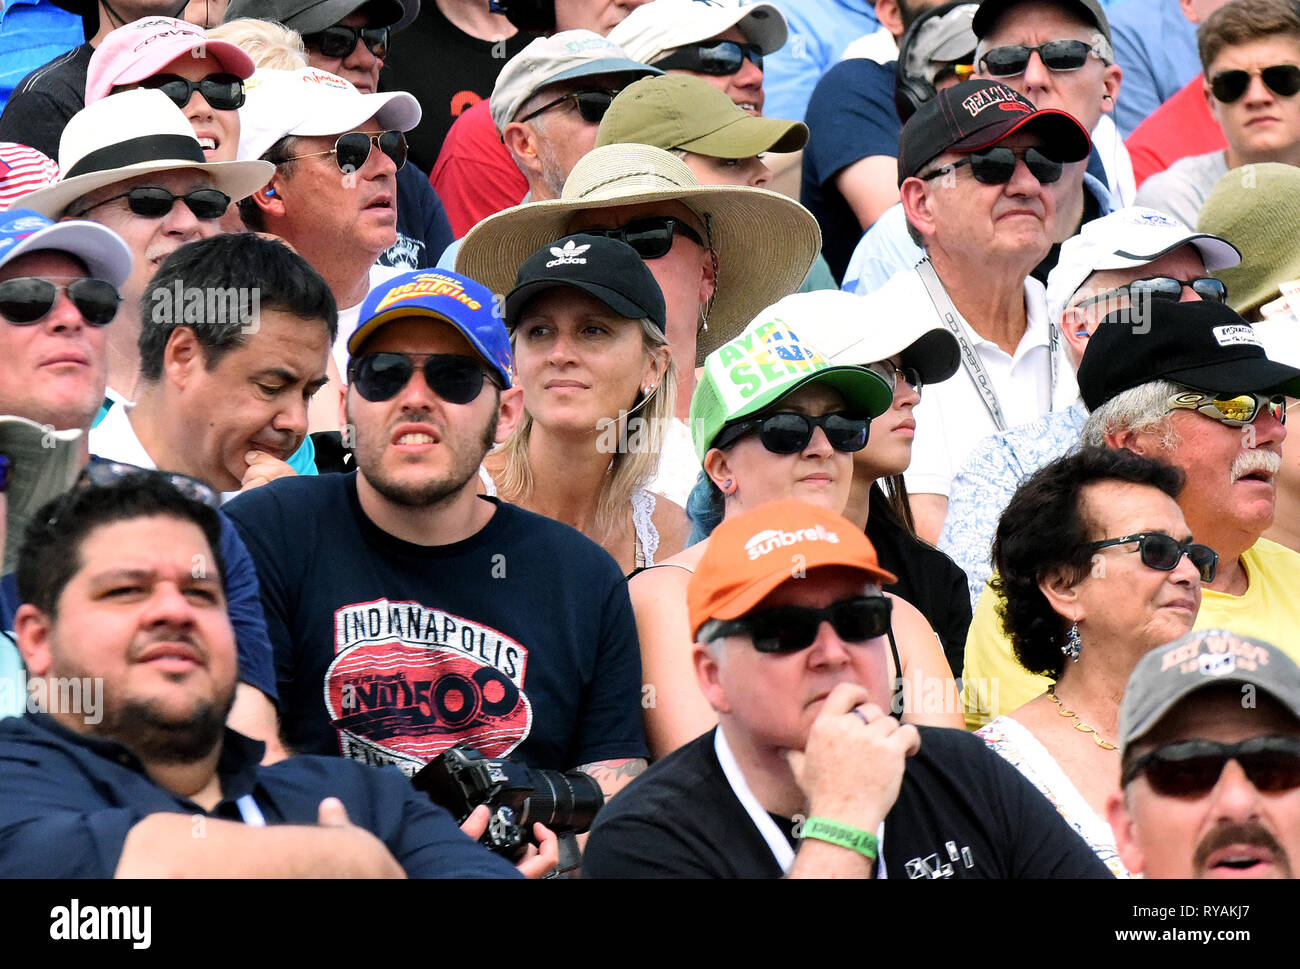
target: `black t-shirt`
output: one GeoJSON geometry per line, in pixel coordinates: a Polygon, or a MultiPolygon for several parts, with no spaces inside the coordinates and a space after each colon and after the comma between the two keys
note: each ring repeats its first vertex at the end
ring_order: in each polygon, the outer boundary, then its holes
{"type": "MultiPolygon", "coordinates": [[[[888,878],[1107,878],[1111,873],[1047,800],[1018,771],[976,737],[959,730],[921,726],[921,749],[908,760],[898,799],[886,817],[883,850],[888,878]]],[[[656,763],[616,796],[598,815],[584,853],[583,877],[776,878],[782,872],[724,775],[714,750],[714,731],[710,731],[656,763]]],[[[791,822],[785,818],[781,829],[791,831],[791,822]]]]}
{"type": "Polygon", "coordinates": [[[841,280],[863,231],[856,214],[835,185],[834,178],[845,168],[868,156],[897,156],[901,126],[894,104],[895,63],[885,65],[856,57],[836,64],[821,78],[810,97],[806,117],[811,137],[804,150],[801,201],[817,219],[823,234],[823,253],[837,282],[841,280]]]}
{"type": "Polygon", "coordinates": [[[881,566],[896,575],[900,581],[884,589],[912,604],[923,614],[938,636],[954,675],[960,675],[964,661],[964,647],[972,616],[965,573],[949,556],[908,533],[894,514],[883,491],[877,485],[872,487],[866,533],[876,551],[881,566]]]}
{"type": "Polygon", "coordinates": [[[17,85],[0,118],[0,141],[16,142],[35,148],[57,161],[60,137],[68,121],[84,107],[85,90],[88,67],[94,48],[86,42],[31,72],[17,85]]]}
{"type": "Polygon", "coordinates": [[[409,161],[397,174],[398,201],[397,242],[379,257],[376,264],[405,269],[433,268],[444,250],[455,239],[443,204],[430,183],[428,174],[409,161]]]}
{"type": "Polygon", "coordinates": [[[506,756],[538,768],[565,769],[596,761],[646,756],[640,705],[641,677],[639,648],[626,583],[615,561],[601,548],[568,526],[498,501],[491,520],[475,535],[452,545],[428,547],[402,541],[378,528],[360,509],[354,473],[280,479],[229,502],[223,509],[239,529],[256,564],[280,690],[283,738],[293,752],[344,755],[375,764],[394,764],[409,774],[457,742],[469,742],[489,756],[506,756]]]}
{"type": "MultiPolygon", "coordinates": [[[[465,109],[490,96],[498,74],[505,63],[534,39],[534,35],[520,32],[502,41],[481,40],[467,34],[446,19],[433,0],[425,0],[415,21],[401,32],[392,36],[389,54],[381,73],[380,91],[409,91],[419,102],[424,113],[420,124],[407,134],[412,159],[426,171],[432,170],[444,139],[453,122],[465,109]]],[[[435,261],[442,254],[440,250],[433,254],[435,261]]]]}

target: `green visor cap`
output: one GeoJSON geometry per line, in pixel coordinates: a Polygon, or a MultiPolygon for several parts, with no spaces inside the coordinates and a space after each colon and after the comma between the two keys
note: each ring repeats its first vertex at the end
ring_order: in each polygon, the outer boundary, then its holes
{"type": "Polygon", "coordinates": [[[724,427],[732,422],[771,408],[790,394],[807,385],[820,384],[833,388],[843,397],[847,411],[876,418],[892,405],[893,391],[881,376],[861,366],[833,366],[816,348],[801,339],[784,320],[764,314],[739,336],[708,355],[691,402],[690,423],[694,447],[701,462],[724,427]]]}

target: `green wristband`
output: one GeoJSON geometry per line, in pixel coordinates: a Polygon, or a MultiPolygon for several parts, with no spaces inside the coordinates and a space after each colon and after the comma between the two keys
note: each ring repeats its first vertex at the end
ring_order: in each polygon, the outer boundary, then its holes
{"type": "Polygon", "coordinates": [[[878,842],[875,835],[857,828],[838,822],[819,817],[809,817],[804,824],[801,837],[806,840],[810,838],[823,841],[855,851],[872,861],[877,860],[878,842]]]}

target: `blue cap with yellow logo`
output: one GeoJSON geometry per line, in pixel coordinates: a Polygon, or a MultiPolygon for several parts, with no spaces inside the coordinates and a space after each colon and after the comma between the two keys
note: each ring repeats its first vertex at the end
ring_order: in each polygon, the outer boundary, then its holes
{"type": "Polygon", "coordinates": [[[349,338],[347,346],[350,356],[355,356],[365,341],[386,323],[409,317],[427,317],[445,322],[456,328],[471,344],[500,379],[502,388],[512,387],[511,377],[513,362],[509,339],[494,296],[486,287],[467,277],[448,270],[421,269],[394,276],[371,290],[360,308],[357,327],[349,338]]]}
{"type": "Polygon", "coordinates": [[[708,355],[690,405],[690,423],[694,447],[701,463],[721,431],[730,423],[768,409],[802,387],[821,383],[841,393],[849,412],[874,418],[890,408],[894,394],[884,378],[861,366],[834,366],[814,347],[800,338],[789,315],[774,306],[760,314],[741,335],[708,355]]]}

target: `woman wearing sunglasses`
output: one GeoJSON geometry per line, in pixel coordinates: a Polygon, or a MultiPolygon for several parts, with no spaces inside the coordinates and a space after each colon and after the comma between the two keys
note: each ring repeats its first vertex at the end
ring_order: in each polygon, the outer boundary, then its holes
{"type": "MultiPolygon", "coordinates": [[[[799,294],[765,310],[742,335],[709,355],[691,406],[691,430],[712,497],[706,502],[722,509],[711,521],[740,514],[768,501],[793,497],[841,513],[853,484],[853,455],[866,446],[872,421],[890,409],[892,394],[886,379],[857,366],[833,366],[789,324],[796,317],[789,307],[817,294],[799,294]]],[[[691,661],[686,589],[692,572],[708,546],[705,538],[679,554],[633,577],[629,587],[641,642],[644,680],[654,691],[654,704],[646,709],[646,726],[653,757],[665,755],[715,725],[717,717],[698,689],[691,661]]],[[[914,690],[905,710],[908,721],[945,726],[962,725],[949,670],[932,629],[918,610],[893,596],[893,630],[906,680],[929,685],[928,701],[914,690]]],[[[879,698],[884,708],[893,698],[879,698]]]]}
{"type": "Polygon", "coordinates": [[[1087,448],[1046,465],[1018,488],[999,523],[992,556],[998,572],[992,585],[1006,599],[1002,620],[1018,662],[1028,671],[1051,678],[1047,692],[981,728],[977,734],[1032,781],[1118,877],[1126,876],[1106,816],[1106,800],[1119,773],[1119,705],[1130,674],[1144,654],[1189,632],[1200,608],[1202,583],[1214,580],[1218,558],[1213,549],[1193,543],[1177,501],[1185,476],[1174,467],[1122,450],[1087,448]]]}
{"type": "Polygon", "coordinates": [[[523,263],[503,307],[515,357],[517,383],[524,391],[525,415],[513,437],[485,461],[496,495],[522,507],[573,526],[606,549],[627,573],[654,563],[656,555],[672,555],[683,548],[688,526],[682,508],[645,490],[658,465],[662,431],[675,407],[675,369],[664,332],[665,306],[661,290],[644,262],[630,246],[612,239],[577,234],[544,247],[523,263]]]}

